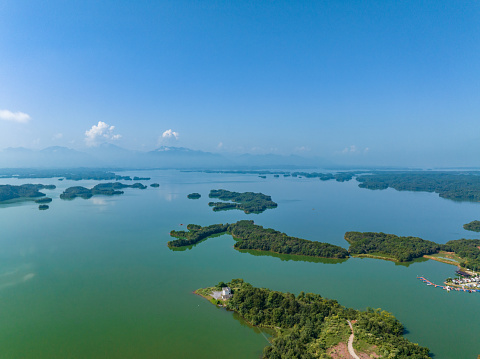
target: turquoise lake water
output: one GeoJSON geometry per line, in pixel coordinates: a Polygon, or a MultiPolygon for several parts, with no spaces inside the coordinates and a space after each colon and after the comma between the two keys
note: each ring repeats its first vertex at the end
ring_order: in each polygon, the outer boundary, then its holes
{"type": "Polygon", "coordinates": [[[342,183],[301,178],[260,178],[254,175],[187,173],[176,171],[124,172],[124,174],[153,177],[144,184],[159,182],[160,188],[125,189],[125,195],[63,201],[57,197],[66,188],[74,185],[93,186],[99,181],[59,181],[55,179],[22,180],[2,179],[0,184],[40,183],[57,185],[57,190],[43,191],[53,198],[49,211],[40,211],[32,201],[0,205],[0,358],[208,358],[228,352],[230,358],[258,358],[267,342],[265,334],[192,293],[195,289],[240,277],[254,285],[297,294],[301,291],[318,293],[353,308],[380,307],[391,312],[406,326],[408,339],[430,348],[435,358],[476,358],[480,351],[480,294],[450,293],[427,286],[416,278],[419,274],[438,284],[454,274],[455,267],[433,261],[416,262],[408,266],[372,259],[352,259],[339,263],[294,260],[290,257],[243,253],[233,249],[234,240],[228,234],[209,239],[189,250],[172,252],[167,246],[170,229],[183,229],[188,222],[204,225],[250,219],[261,225],[274,228],[293,236],[349,247],[343,237],[346,231],[373,231],[415,236],[442,243],[452,239],[478,238],[478,234],[464,230],[461,225],[480,218],[480,203],[455,203],[431,193],[399,192],[394,190],[372,191],[358,188],[356,181],[342,183]],[[239,211],[214,212],[207,206],[209,190],[221,188],[234,191],[254,191],[271,195],[279,207],[260,214],[245,214],[239,211]],[[185,197],[192,192],[202,193],[202,199],[190,200],[185,197]]]}

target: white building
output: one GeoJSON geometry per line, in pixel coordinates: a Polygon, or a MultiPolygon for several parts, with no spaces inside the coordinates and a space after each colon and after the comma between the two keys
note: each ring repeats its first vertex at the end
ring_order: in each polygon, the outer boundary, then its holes
{"type": "Polygon", "coordinates": [[[229,299],[233,296],[231,290],[231,288],[227,287],[223,287],[222,289],[221,296],[223,300],[229,299]]]}

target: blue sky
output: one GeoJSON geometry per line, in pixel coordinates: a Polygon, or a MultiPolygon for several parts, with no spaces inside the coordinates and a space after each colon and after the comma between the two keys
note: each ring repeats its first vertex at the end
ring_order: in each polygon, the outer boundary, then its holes
{"type": "Polygon", "coordinates": [[[299,154],[324,157],[341,163],[426,166],[451,165],[480,165],[480,1],[470,1],[93,1],[17,1],[0,1],[0,148],[21,146],[35,148],[58,145],[81,149],[104,142],[110,142],[129,149],[150,150],[163,144],[217,152],[299,154]]]}

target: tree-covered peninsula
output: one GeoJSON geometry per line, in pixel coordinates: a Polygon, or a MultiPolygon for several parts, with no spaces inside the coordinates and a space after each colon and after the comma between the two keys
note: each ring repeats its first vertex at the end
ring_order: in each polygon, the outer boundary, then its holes
{"type": "Polygon", "coordinates": [[[243,220],[233,224],[219,224],[203,227],[191,224],[187,226],[188,231],[171,231],[170,235],[179,239],[168,242],[168,246],[172,248],[193,245],[214,234],[225,233],[231,234],[236,241],[234,248],[239,250],[244,249],[251,249],[284,254],[309,256],[323,258],[346,258],[349,254],[344,248],[327,243],[313,241],[289,236],[284,233],[257,225],[253,221],[243,220]]]}
{"type": "Polygon", "coordinates": [[[461,258],[460,266],[476,271],[480,271],[480,239],[461,239],[457,240],[448,241],[446,244],[442,245],[442,250],[450,252],[454,252],[457,256],[461,258]]]}
{"type": "Polygon", "coordinates": [[[219,211],[223,210],[236,209],[242,210],[246,213],[260,213],[268,209],[277,207],[277,203],[273,202],[270,196],[261,193],[247,192],[242,193],[219,189],[219,190],[210,190],[209,198],[217,198],[224,201],[232,201],[230,202],[209,202],[208,205],[212,207],[214,211],[219,211]]]}
{"type": "Polygon", "coordinates": [[[438,193],[440,197],[460,201],[480,201],[480,173],[476,172],[431,172],[419,171],[417,172],[377,172],[367,175],[357,176],[357,181],[360,182],[359,187],[374,190],[392,188],[401,191],[412,191],[433,192],[438,193]]]}
{"type": "Polygon", "coordinates": [[[480,232],[480,221],[476,220],[473,221],[463,225],[463,228],[466,230],[478,232],[480,232]]]}
{"type": "Polygon", "coordinates": [[[123,184],[118,182],[113,182],[111,183],[104,183],[95,185],[94,187],[90,189],[80,186],[76,186],[67,188],[60,196],[61,199],[73,199],[79,197],[86,199],[90,198],[95,195],[109,195],[107,196],[123,194],[124,192],[120,190],[126,188],[132,188],[145,189],[148,187],[140,183],[137,183],[130,185],[123,184]]]}
{"type": "MultiPolygon", "coordinates": [[[[291,293],[285,293],[263,288],[254,287],[240,279],[235,279],[228,283],[222,283],[218,285],[231,287],[232,298],[219,302],[228,309],[237,313],[252,325],[264,328],[270,328],[275,331],[271,344],[264,348],[262,357],[274,359],[289,358],[307,359],[320,358],[331,358],[330,354],[340,347],[345,347],[351,332],[347,320],[353,324],[354,348],[363,357],[375,357],[405,359],[429,359],[429,349],[409,341],[403,337],[404,327],[392,314],[385,311],[369,309],[362,311],[342,306],[335,300],[324,298],[317,294],[301,292],[297,297],[291,293]]],[[[198,289],[196,293],[208,298],[214,288],[198,289]]]]}
{"type": "Polygon", "coordinates": [[[21,185],[0,185],[0,202],[16,199],[25,198],[29,198],[34,199],[46,196],[44,193],[40,192],[40,190],[45,189],[53,189],[57,188],[53,185],[31,184],[25,184],[21,185]]]}
{"type": "Polygon", "coordinates": [[[360,256],[371,256],[403,262],[407,262],[425,255],[436,253],[441,249],[441,245],[434,242],[421,239],[417,237],[402,237],[391,234],[368,232],[345,232],[345,240],[350,244],[349,251],[350,254],[360,256]]]}

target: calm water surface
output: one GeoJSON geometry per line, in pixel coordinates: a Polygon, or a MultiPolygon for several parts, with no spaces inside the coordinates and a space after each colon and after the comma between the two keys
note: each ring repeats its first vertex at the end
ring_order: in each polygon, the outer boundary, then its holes
{"type": "Polygon", "coordinates": [[[402,235],[412,235],[443,243],[451,239],[476,238],[475,233],[463,230],[462,225],[480,217],[480,204],[451,202],[429,193],[398,192],[393,190],[373,191],[358,188],[356,181],[342,183],[305,179],[269,177],[265,180],[253,175],[186,173],[175,171],[126,172],[126,174],[152,177],[146,184],[158,182],[161,188],[129,189],[121,196],[62,201],[58,197],[64,188],[76,185],[93,186],[98,181],[62,182],[55,179],[24,180],[2,179],[0,184],[52,183],[58,186],[56,190],[44,192],[54,198],[48,211],[41,211],[31,202],[0,205],[0,358],[209,358],[227,352],[231,358],[258,358],[267,342],[266,334],[248,326],[230,313],[216,307],[192,293],[195,289],[235,278],[242,278],[256,286],[297,293],[301,291],[318,293],[353,308],[380,307],[391,312],[406,325],[408,339],[429,347],[437,358],[475,358],[480,352],[480,294],[450,293],[424,285],[415,276],[420,275],[438,283],[453,274],[455,267],[432,261],[419,262],[406,266],[373,259],[352,259],[339,263],[294,260],[286,256],[273,256],[240,252],[233,249],[234,240],[228,234],[212,238],[187,251],[170,251],[166,245],[170,230],[184,228],[180,224],[194,223],[204,225],[250,219],[261,225],[274,228],[293,236],[328,242],[347,247],[343,237],[345,231],[380,231],[402,235]],[[254,191],[269,194],[280,205],[259,215],[247,215],[239,211],[214,212],[207,206],[209,190],[220,188],[236,191],[254,191]],[[186,195],[197,191],[203,195],[200,200],[187,200],[186,195]]]}

